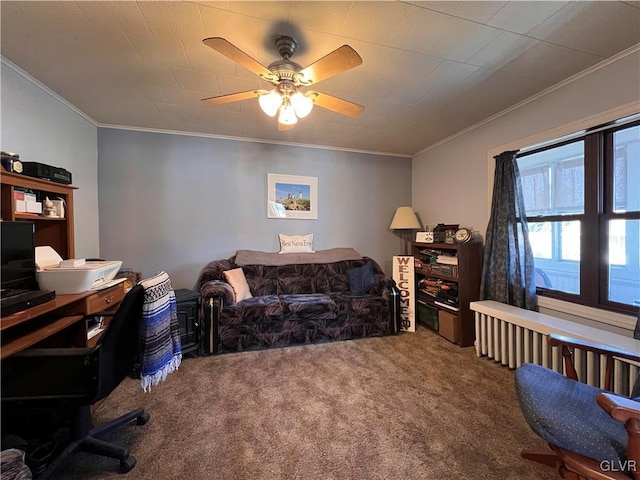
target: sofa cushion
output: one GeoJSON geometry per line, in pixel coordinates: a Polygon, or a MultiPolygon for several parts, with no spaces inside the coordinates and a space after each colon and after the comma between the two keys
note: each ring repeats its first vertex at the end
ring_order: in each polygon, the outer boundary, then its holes
{"type": "Polygon", "coordinates": [[[368,292],[376,282],[373,272],[373,265],[371,261],[367,261],[363,266],[352,268],[347,270],[347,274],[349,279],[350,291],[352,295],[362,295],[368,292]]]}
{"type": "Polygon", "coordinates": [[[337,307],[335,303],[329,296],[322,294],[301,294],[299,295],[280,295],[280,299],[282,303],[285,314],[292,314],[297,318],[306,319],[310,318],[319,319],[336,319],[337,307]]]}
{"type": "Polygon", "coordinates": [[[381,312],[388,311],[388,301],[384,297],[368,295],[364,296],[355,296],[348,293],[331,293],[330,296],[336,304],[339,314],[343,314],[351,316],[368,315],[377,315],[381,312]]]}
{"type": "Polygon", "coordinates": [[[235,294],[235,302],[239,302],[248,298],[252,298],[252,295],[244,273],[242,268],[235,268],[235,269],[224,271],[223,273],[227,281],[233,289],[235,294]]]}
{"type": "Polygon", "coordinates": [[[265,321],[265,318],[280,320],[284,312],[283,307],[277,295],[268,295],[266,296],[256,296],[226,307],[220,313],[220,325],[230,325],[253,324],[265,321]]]}

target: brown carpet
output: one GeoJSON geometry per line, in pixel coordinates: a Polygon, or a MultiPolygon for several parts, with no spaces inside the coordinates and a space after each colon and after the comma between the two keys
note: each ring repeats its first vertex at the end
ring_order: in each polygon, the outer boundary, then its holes
{"type": "Polygon", "coordinates": [[[129,425],[106,438],[129,447],[138,464],[125,478],[116,473],[118,462],[81,453],[56,477],[63,479],[279,479],[555,479],[554,470],[519,458],[521,448],[545,446],[527,426],[518,407],[513,384],[513,372],[489,360],[476,358],[473,348],[460,348],[421,326],[417,332],[388,337],[189,359],[185,359],[179,370],[146,394],[141,391],[138,380],[126,379],[95,413],[95,421],[102,422],[142,405],[152,416],[145,426],[129,425]]]}

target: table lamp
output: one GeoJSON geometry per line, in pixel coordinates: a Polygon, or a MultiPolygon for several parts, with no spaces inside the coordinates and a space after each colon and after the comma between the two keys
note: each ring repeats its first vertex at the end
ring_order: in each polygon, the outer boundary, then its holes
{"type": "Polygon", "coordinates": [[[398,207],[389,228],[393,230],[404,230],[403,234],[404,246],[404,255],[408,255],[408,238],[411,230],[417,230],[421,228],[421,226],[412,208],[408,206],[401,206],[403,207],[398,207]]]}

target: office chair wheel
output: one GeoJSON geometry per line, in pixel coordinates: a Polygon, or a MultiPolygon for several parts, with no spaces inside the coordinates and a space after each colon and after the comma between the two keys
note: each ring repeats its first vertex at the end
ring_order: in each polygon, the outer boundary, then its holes
{"type": "Polygon", "coordinates": [[[143,425],[147,423],[150,418],[150,414],[146,412],[143,413],[143,414],[138,417],[137,418],[137,425],[143,425]]]}
{"type": "Polygon", "coordinates": [[[119,473],[127,473],[133,469],[135,467],[136,463],[136,458],[131,455],[130,455],[125,459],[120,461],[120,466],[119,473]]]}

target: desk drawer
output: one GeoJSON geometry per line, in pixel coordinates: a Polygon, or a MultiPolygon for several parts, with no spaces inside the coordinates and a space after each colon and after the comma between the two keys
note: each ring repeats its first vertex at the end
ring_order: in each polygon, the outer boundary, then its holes
{"type": "Polygon", "coordinates": [[[121,302],[125,295],[123,282],[122,283],[113,287],[97,292],[89,297],[87,301],[87,314],[109,310],[120,302],[121,302]]]}

